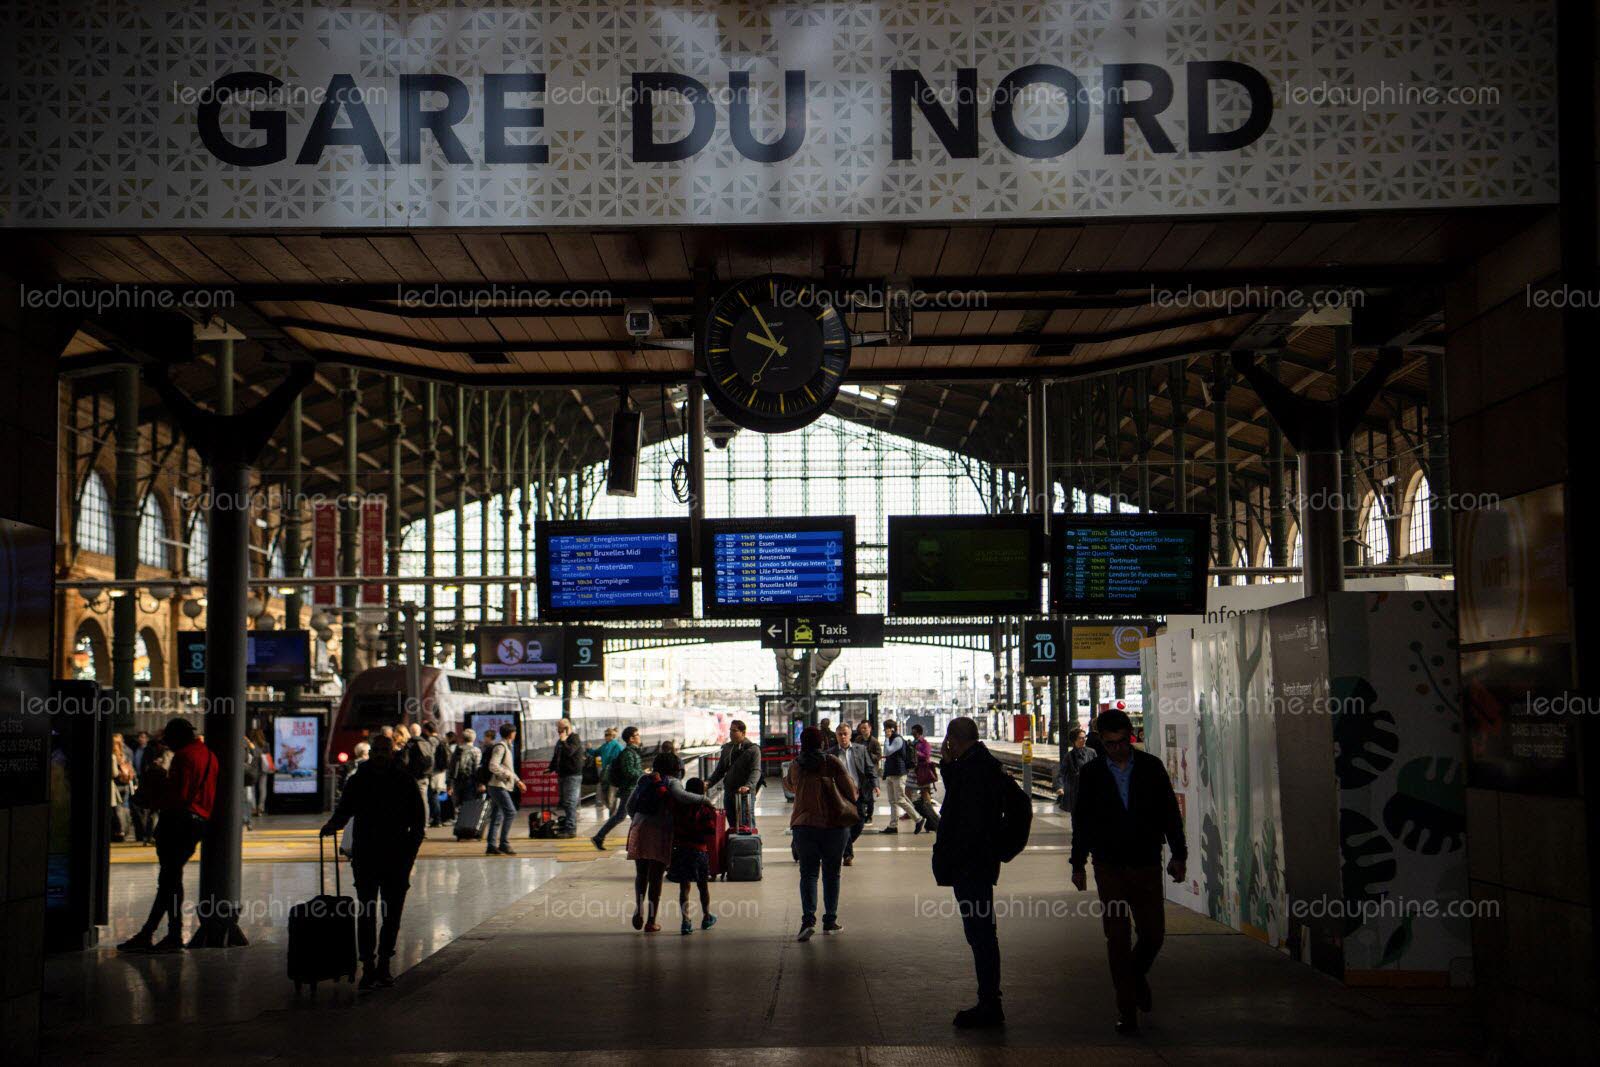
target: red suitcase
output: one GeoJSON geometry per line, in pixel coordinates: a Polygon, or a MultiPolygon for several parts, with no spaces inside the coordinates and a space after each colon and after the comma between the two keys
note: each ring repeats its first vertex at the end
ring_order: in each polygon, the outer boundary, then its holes
{"type": "Polygon", "coordinates": [[[725,866],[726,846],[728,835],[728,829],[724,811],[716,810],[714,814],[714,832],[708,858],[710,878],[715,879],[722,878],[726,874],[725,866]]]}

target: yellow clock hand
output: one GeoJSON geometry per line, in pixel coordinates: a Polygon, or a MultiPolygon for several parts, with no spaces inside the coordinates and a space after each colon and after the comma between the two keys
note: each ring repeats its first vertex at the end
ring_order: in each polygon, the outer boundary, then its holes
{"type": "Polygon", "coordinates": [[[754,333],[747,333],[747,339],[755,343],[773,350],[776,354],[783,355],[787,353],[787,347],[776,340],[770,340],[754,333]]]}

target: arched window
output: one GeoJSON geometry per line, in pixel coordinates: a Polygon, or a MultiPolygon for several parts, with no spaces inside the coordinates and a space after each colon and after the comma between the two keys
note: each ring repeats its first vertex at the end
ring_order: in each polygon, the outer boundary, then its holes
{"type": "Polygon", "coordinates": [[[1297,527],[1294,533],[1290,555],[1290,566],[1302,569],[1304,560],[1304,549],[1302,533],[1297,527]]]}
{"type": "Polygon", "coordinates": [[[199,513],[194,516],[192,529],[188,540],[187,557],[187,571],[191,576],[204,579],[208,577],[207,552],[208,529],[204,513],[199,513]]]}
{"type": "Polygon", "coordinates": [[[1388,523],[1383,510],[1375,494],[1369,494],[1363,508],[1364,520],[1362,524],[1365,560],[1368,565],[1388,562],[1391,557],[1391,549],[1388,523]]]}
{"type": "Polygon", "coordinates": [[[143,631],[135,634],[134,665],[134,683],[150,684],[152,678],[151,663],[148,645],[143,631]]]}
{"type": "Polygon", "coordinates": [[[140,564],[171,570],[171,547],[168,541],[168,533],[165,515],[153,492],[145,497],[141,510],[138,541],[138,555],[140,564]]]}
{"type": "Polygon", "coordinates": [[[274,541],[268,560],[268,578],[283,578],[287,576],[287,571],[284,553],[284,544],[281,534],[274,541]]]}
{"type": "Polygon", "coordinates": [[[1408,517],[1407,554],[1413,556],[1431,551],[1431,514],[1432,506],[1431,489],[1426,476],[1419,476],[1414,483],[1406,504],[1406,513],[1408,517]]]}
{"type": "Polygon", "coordinates": [[[109,498],[104,481],[96,471],[90,471],[83,487],[75,523],[74,540],[79,549],[109,555],[113,552],[113,536],[109,498]]]}

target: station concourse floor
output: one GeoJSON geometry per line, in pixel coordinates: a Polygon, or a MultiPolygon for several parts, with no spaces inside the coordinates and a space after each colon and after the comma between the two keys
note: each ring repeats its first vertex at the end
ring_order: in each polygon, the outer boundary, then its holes
{"type": "MultiPolygon", "coordinates": [[[[1350,990],[1259,943],[1169,904],[1167,941],[1152,978],[1157,1003],[1137,1039],[1117,1037],[1100,922],[1079,910],[1094,894],[1074,892],[1067,879],[1067,821],[1041,803],[1029,851],[1004,869],[998,891],[1007,1026],[1001,1031],[962,1033],[950,1027],[950,1016],[976,999],[972,963],[947,891],[934,885],[929,870],[930,835],[877,836],[887,817],[882,805],[844,874],[838,933],[798,944],[797,872],[784,835],[788,809],[779,789],[767,789],[758,810],[766,846],[763,882],[712,885],[716,928],[680,936],[674,885],[664,886],[662,932],[646,936],[631,929],[633,868],[623,855],[621,827],[601,854],[584,839],[544,843],[512,838],[517,857],[485,857],[480,842],[456,843],[434,830],[412,879],[393,990],[358,995],[343,982],[297,999],[284,974],[283,911],[316,891],[314,820],[270,820],[246,840],[245,897],[267,903],[247,927],[251,947],[129,958],[107,947],[47,960],[44,1062],[435,1063],[651,1064],[1278,1063],[1474,1062],[1484,1051],[1464,993],[1442,990],[1384,994],[1350,990]]],[[[112,944],[137,926],[154,888],[154,866],[120,845],[114,866],[112,944]]],[[[580,836],[594,831],[594,808],[586,805],[580,836]]]]}

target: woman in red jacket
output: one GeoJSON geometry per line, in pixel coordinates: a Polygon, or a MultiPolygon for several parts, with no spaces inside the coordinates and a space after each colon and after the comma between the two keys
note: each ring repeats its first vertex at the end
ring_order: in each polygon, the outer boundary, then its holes
{"type": "MultiPolygon", "coordinates": [[[[702,918],[701,928],[709,930],[717,920],[710,912],[709,875],[709,854],[716,832],[716,813],[713,807],[703,804],[680,804],[673,801],[673,847],[666,879],[679,885],[679,901],[681,918],[681,934],[690,935],[694,928],[687,911],[691,885],[698,887],[702,918]]],[[[684,788],[691,794],[705,794],[706,786],[699,777],[687,780],[684,788]]]]}
{"type": "Polygon", "coordinates": [[[161,740],[173,751],[172,761],[159,795],[150,806],[162,813],[155,832],[159,871],[156,895],[144,927],[133,937],[117,946],[123,952],[178,952],[184,947],[182,909],[183,903],[183,870],[204,834],[213,810],[219,763],[208,747],[197,739],[194,728],[187,720],[176,718],[168,723],[161,740]],[[169,921],[169,933],[159,942],[151,941],[164,916],[169,921]]]}

